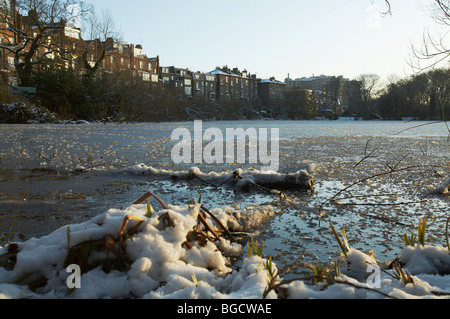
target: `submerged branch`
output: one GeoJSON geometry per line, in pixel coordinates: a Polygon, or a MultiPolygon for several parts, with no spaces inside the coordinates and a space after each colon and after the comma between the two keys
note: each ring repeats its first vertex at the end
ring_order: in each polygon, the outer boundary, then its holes
{"type": "Polygon", "coordinates": [[[355,182],[344,188],[335,194],[335,195],[321,203],[319,207],[319,214],[321,214],[323,208],[326,203],[334,200],[340,195],[351,188],[352,188],[357,185],[372,179],[395,173],[419,168],[423,168],[423,165],[414,165],[402,168],[397,168],[401,161],[396,164],[396,165],[392,167],[388,165],[390,169],[389,171],[384,171],[386,172],[379,173],[366,177],[355,182]]]}

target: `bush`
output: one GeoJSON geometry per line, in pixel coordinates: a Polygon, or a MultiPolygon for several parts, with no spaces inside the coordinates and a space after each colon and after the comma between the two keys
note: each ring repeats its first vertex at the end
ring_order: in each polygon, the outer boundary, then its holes
{"type": "Polygon", "coordinates": [[[39,107],[22,102],[16,102],[14,103],[4,104],[0,104],[0,123],[11,124],[32,124],[49,123],[53,123],[57,121],[55,114],[51,113],[47,108],[39,107]]]}

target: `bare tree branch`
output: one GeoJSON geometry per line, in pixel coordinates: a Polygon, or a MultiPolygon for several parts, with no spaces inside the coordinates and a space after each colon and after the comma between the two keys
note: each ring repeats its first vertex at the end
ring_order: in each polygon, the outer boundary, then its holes
{"type": "Polygon", "coordinates": [[[381,10],[376,7],[375,4],[376,0],[370,0],[371,4],[377,9],[382,16],[392,15],[392,10],[390,2],[387,0],[383,1],[385,2],[385,10],[381,10]]]}
{"type": "MultiPolygon", "coordinates": [[[[414,72],[419,73],[428,69],[433,69],[442,65],[442,63],[448,61],[450,57],[450,45],[448,42],[448,37],[450,33],[450,29],[443,34],[433,36],[428,29],[424,31],[423,37],[421,45],[411,45],[411,52],[412,52],[409,63],[414,72]]],[[[437,24],[450,27],[450,0],[434,0],[432,5],[430,8],[431,12],[431,16],[437,24]]]]}

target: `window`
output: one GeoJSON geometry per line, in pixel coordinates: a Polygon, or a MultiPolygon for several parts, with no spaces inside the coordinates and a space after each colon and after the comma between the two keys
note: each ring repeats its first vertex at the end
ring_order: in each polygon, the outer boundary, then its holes
{"type": "Polygon", "coordinates": [[[146,72],[145,71],[142,75],[143,81],[150,81],[150,74],[146,72]]]}
{"type": "Polygon", "coordinates": [[[65,28],[65,36],[73,38],[78,39],[80,38],[80,34],[78,30],[71,29],[67,28],[65,28]]]}
{"type": "Polygon", "coordinates": [[[143,61],[140,61],[140,65],[139,63],[141,70],[143,67],[143,61]]]}

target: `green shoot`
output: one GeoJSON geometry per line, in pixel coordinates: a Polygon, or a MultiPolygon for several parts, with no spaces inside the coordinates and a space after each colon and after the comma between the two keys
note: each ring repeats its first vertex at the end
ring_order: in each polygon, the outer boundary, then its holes
{"type": "Polygon", "coordinates": [[[67,228],[67,246],[69,250],[70,248],[71,231],[69,225],[67,228]]]}
{"type": "Polygon", "coordinates": [[[405,245],[405,246],[409,247],[407,246],[415,247],[416,237],[417,236],[413,233],[412,232],[410,237],[409,239],[407,234],[405,234],[404,233],[403,238],[405,245]]]}
{"type": "Polygon", "coordinates": [[[345,231],[345,226],[343,227],[342,236],[343,234],[344,243],[342,242],[333,226],[331,222],[330,221],[330,226],[331,230],[337,241],[346,258],[348,258],[347,252],[348,254],[349,250],[349,247],[345,231]]]}
{"type": "Polygon", "coordinates": [[[263,253],[263,241],[261,241],[261,243],[260,248],[258,242],[253,240],[253,237],[252,240],[251,247],[249,242],[247,242],[247,249],[248,257],[257,256],[261,257],[262,259],[263,253]]]}
{"type": "Polygon", "coordinates": [[[415,247],[416,245],[416,239],[423,246],[425,246],[426,225],[427,223],[427,216],[425,215],[423,219],[424,220],[419,220],[418,231],[417,237],[412,231],[410,238],[409,239],[406,233],[402,237],[406,246],[409,247],[407,246],[415,247]]]}
{"type": "Polygon", "coordinates": [[[271,281],[272,281],[276,275],[273,269],[272,257],[270,256],[267,262],[263,263],[264,268],[267,270],[270,282],[271,281]]]}
{"type": "Polygon", "coordinates": [[[426,228],[427,218],[426,214],[421,222],[419,219],[418,232],[418,240],[422,246],[425,246],[425,240],[426,228]]]}
{"type": "Polygon", "coordinates": [[[450,248],[449,233],[449,228],[450,216],[447,220],[446,227],[446,237],[447,247],[450,254],[450,248]]]}
{"type": "Polygon", "coordinates": [[[313,265],[312,267],[313,273],[313,284],[316,284],[320,282],[326,287],[333,285],[335,282],[335,278],[340,276],[341,275],[339,262],[338,264],[337,262],[334,268],[334,273],[333,271],[329,271],[325,272],[323,264],[317,265],[318,266],[313,265]]]}
{"type": "Polygon", "coordinates": [[[194,272],[192,272],[192,278],[193,282],[195,285],[197,287],[199,283],[194,272]]]}
{"type": "Polygon", "coordinates": [[[150,200],[148,197],[146,207],[146,217],[151,218],[153,214],[152,209],[150,204],[150,200]]]}
{"type": "Polygon", "coordinates": [[[345,247],[347,252],[350,250],[349,247],[346,234],[345,227],[344,225],[342,231],[343,243],[345,247]]]}
{"type": "Polygon", "coordinates": [[[404,234],[402,237],[404,241],[406,247],[410,246],[410,241],[407,234],[404,234]]]}
{"type": "Polygon", "coordinates": [[[313,280],[313,284],[315,284],[319,282],[319,277],[322,278],[324,277],[324,268],[323,264],[322,264],[315,266],[314,264],[312,267],[314,277],[313,280]]]}
{"type": "Polygon", "coordinates": [[[202,196],[202,194],[200,193],[197,203],[201,204],[202,196]]]}
{"type": "Polygon", "coordinates": [[[402,268],[401,265],[394,263],[393,266],[394,270],[393,272],[395,277],[399,280],[403,280],[404,284],[406,285],[410,283],[414,284],[413,278],[411,276],[408,272],[405,273],[402,268]]]}
{"type": "Polygon", "coordinates": [[[336,277],[340,277],[341,275],[341,269],[340,264],[338,261],[335,263],[335,267],[334,268],[336,277]]]}

